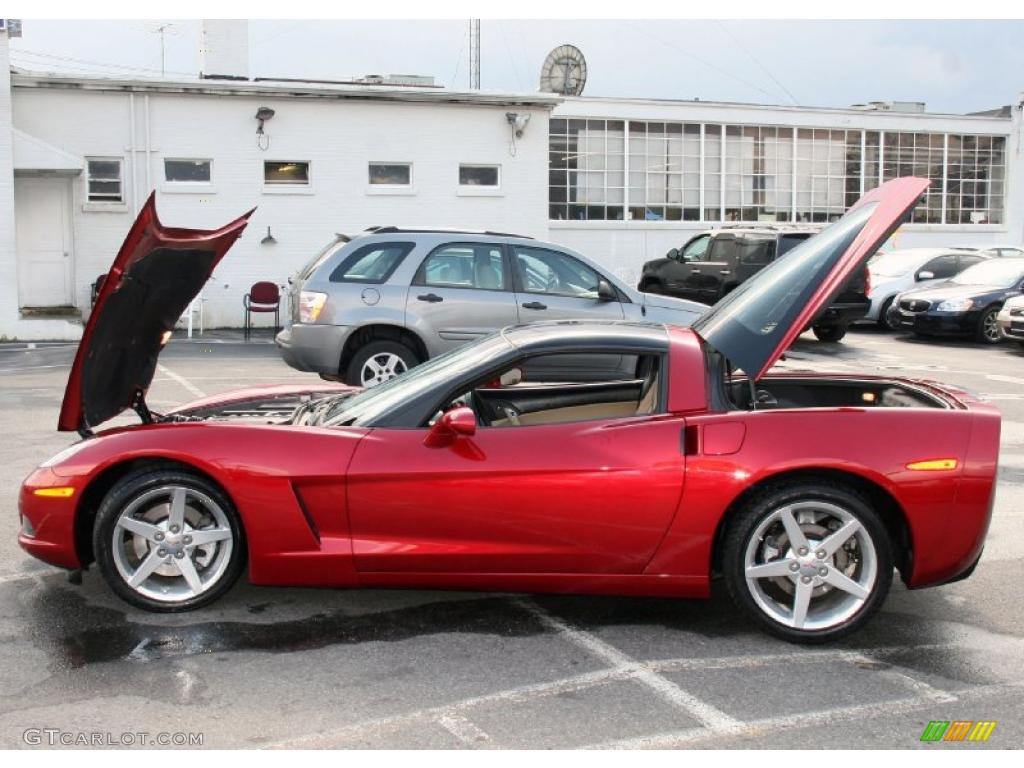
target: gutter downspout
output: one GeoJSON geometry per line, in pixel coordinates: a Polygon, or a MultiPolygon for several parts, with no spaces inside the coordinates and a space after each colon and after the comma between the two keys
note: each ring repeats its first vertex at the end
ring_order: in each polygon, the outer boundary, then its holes
{"type": "Polygon", "coordinates": [[[130,210],[135,214],[138,210],[137,177],[136,168],[137,156],[135,140],[135,96],[134,92],[129,92],[129,125],[130,129],[129,144],[128,148],[129,152],[131,177],[131,199],[130,210]]]}
{"type": "Polygon", "coordinates": [[[145,143],[144,147],[145,179],[145,196],[148,197],[153,188],[151,177],[151,141],[150,118],[150,96],[148,93],[144,95],[144,137],[145,143]]]}

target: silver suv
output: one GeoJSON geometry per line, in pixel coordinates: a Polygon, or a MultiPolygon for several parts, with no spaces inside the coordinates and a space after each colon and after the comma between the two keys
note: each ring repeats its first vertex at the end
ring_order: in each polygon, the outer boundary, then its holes
{"type": "MultiPolygon", "coordinates": [[[[492,232],[378,227],[351,238],[340,235],[290,279],[291,322],[275,338],[284,359],[292,367],[358,386],[374,386],[434,356],[507,326],[545,320],[584,319],[642,320],[686,326],[707,309],[706,305],[634,290],[583,256],[563,247],[521,236],[492,232]]],[[[552,358],[549,375],[573,374],[578,379],[602,373],[589,367],[587,356],[552,358]]]]}

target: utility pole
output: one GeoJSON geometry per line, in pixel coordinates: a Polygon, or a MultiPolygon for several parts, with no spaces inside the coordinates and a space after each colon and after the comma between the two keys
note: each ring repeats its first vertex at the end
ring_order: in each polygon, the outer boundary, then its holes
{"type": "Polygon", "coordinates": [[[480,65],[480,19],[470,19],[470,90],[479,90],[481,86],[480,81],[481,70],[480,65]]]}
{"type": "Polygon", "coordinates": [[[156,27],[153,31],[160,33],[161,61],[160,71],[161,73],[161,78],[165,78],[165,34],[167,29],[172,26],[170,23],[165,23],[156,27]]]}

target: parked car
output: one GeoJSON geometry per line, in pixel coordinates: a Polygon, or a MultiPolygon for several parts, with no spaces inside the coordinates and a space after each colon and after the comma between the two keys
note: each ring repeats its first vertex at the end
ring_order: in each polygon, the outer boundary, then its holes
{"type": "Polygon", "coordinates": [[[954,246],[954,250],[963,250],[977,252],[991,256],[1002,257],[1024,257],[1024,248],[1017,246],[994,245],[996,246],[954,246]]]}
{"type": "Polygon", "coordinates": [[[1024,346],[1024,296],[1017,296],[1008,299],[998,315],[998,321],[1004,337],[1016,341],[1024,346]]]}
{"type": "MultiPolygon", "coordinates": [[[[520,236],[491,232],[381,227],[352,238],[339,238],[290,279],[291,324],[275,337],[282,356],[291,367],[358,386],[375,386],[422,362],[509,325],[555,319],[645,320],[687,326],[707,309],[704,305],[636,291],[580,254],[558,245],[520,236]]],[[[546,363],[551,377],[571,375],[578,379],[603,375],[586,356],[556,358],[546,363]]]]}
{"type": "Polygon", "coordinates": [[[161,227],[150,199],[115,261],[79,344],[62,405],[59,428],[88,436],[44,462],[25,479],[19,497],[20,545],[36,557],[63,568],[82,569],[94,561],[112,590],[131,605],[151,611],[178,611],[205,606],[224,594],[245,568],[255,584],[577,592],[705,598],[717,573],[751,621],[793,642],[821,642],[839,638],[862,626],[884,602],[895,567],[913,589],[969,576],[980,556],[992,508],[1001,421],[997,409],[953,387],[899,378],[817,374],[765,375],[792,341],[918,202],[928,180],[893,180],[869,192],[848,214],[786,261],[772,264],[688,328],[620,321],[548,322],[507,329],[442,355],[378,387],[360,391],[339,385],[262,387],[211,397],[158,416],[144,404],[164,338],[246,223],[244,218],[212,233],[161,227]],[[522,375],[533,359],[556,353],[630,357],[634,370],[598,383],[535,384],[522,375]],[[134,407],[144,424],[95,432],[100,423],[134,407]]]}
{"type": "Polygon", "coordinates": [[[900,294],[890,309],[891,326],[923,336],[943,335],[970,336],[981,343],[997,344],[1003,337],[998,320],[998,315],[1006,300],[1024,292],[1024,258],[993,258],[977,264],[947,280],[900,294]]]}
{"type": "MultiPolygon", "coordinates": [[[[712,229],[692,237],[682,248],[670,250],[665,258],[651,261],[644,264],[638,287],[641,291],[664,294],[712,305],[778,258],[782,257],[818,232],[821,228],[799,225],[740,225],[712,229]]],[[[855,274],[837,297],[810,325],[818,339],[825,341],[838,341],[845,335],[849,325],[864,316],[869,304],[866,294],[869,280],[867,269],[863,268],[855,274]]]]}
{"type": "Polygon", "coordinates": [[[891,330],[889,310],[898,294],[914,287],[920,287],[941,280],[949,279],[966,268],[995,255],[984,252],[977,252],[953,248],[913,248],[893,251],[878,255],[870,262],[871,284],[868,296],[871,303],[864,320],[876,322],[879,326],[891,330]]]}

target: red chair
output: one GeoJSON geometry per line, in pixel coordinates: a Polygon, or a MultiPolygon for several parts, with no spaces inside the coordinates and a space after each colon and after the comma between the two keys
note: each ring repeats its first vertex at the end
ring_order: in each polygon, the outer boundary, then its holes
{"type": "Polygon", "coordinates": [[[251,313],[266,313],[273,312],[275,317],[274,324],[274,333],[276,334],[279,328],[280,295],[278,286],[272,282],[263,281],[253,284],[249,292],[243,298],[245,312],[244,338],[248,341],[252,328],[251,313]]]}

